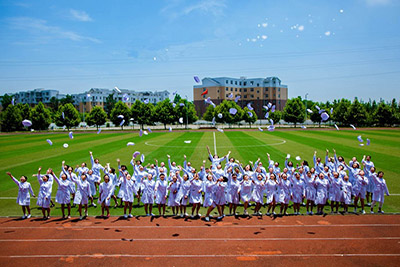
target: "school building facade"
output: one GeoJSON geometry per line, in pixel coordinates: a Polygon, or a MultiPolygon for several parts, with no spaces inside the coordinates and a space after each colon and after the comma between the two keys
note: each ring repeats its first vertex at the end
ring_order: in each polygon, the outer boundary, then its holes
{"type": "Polygon", "coordinates": [[[202,78],[202,85],[193,85],[193,98],[197,113],[200,117],[204,114],[209,104],[205,103],[205,99],[209,97],[216,105],[220,104],[223,100],[231,100],[233,101],[236,96],[241,96],[237,103],[240,107],[244,108],[250,102],[255,112],[259,118],[263,118],[265,114],[265,108],[263,111],[263,106],[271,103],[276,106],[276,110],[283,110],[288,98],[288,86],[282,84],[280,79],[278,77],[256,78],[252,78],[240,77],[239,79],[227,77],[209,78],[202,78]],[[202,96],[201,94],[208,89],[208,93],[202,96]],[[233,94],[233,99],[229,98],[230,94],[233,94]]]}

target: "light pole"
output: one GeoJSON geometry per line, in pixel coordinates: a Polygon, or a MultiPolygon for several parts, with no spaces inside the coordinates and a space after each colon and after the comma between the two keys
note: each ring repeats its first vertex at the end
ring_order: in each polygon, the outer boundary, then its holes
{"type": "Polygon", "coordinates": [[[305,101],[306,105],[304,106],[306,106],[305,113],[305,123],[307,119],[307,99],[308,93],[306,93],[305,96],[305,101]]]}
{"type": "Polygon", "coordinates": [[[188,126],[188,102],[187,98],[188,98],[186,94],[185,97],[187,102],[186,103],[186,108],[185,106],[186,110],[186,130],[188,126]]]}

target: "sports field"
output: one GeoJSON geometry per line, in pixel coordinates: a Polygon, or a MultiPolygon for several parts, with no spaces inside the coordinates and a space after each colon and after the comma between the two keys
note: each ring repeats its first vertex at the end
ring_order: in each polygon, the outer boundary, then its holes
{"type": "MultiPolygon", "coordinates": [[[[273,132],[261,132],[255,129],[242,131],[236,130],[227,130],[223,133],[217,131],[155,132],[139,137],[138,131],[129,131],[109,133],[103,132],[98,135],[94,133],[74,133],[74,139],[69,138],[68,133],[40,134],[36,133],[28,134],[0,135],[0,216],[19,216],[22,212],[20,207],[15,203],[18,192],[17,187],[5,173],[9,170],[17,179],[22,175],[28,176],[34,192],[38,193],[39,185],[35,177],[30,177],[36,173],[39,166],[45,169],[52,167],[57,175],[61,172],[61,163],[64,159],[67,164],[74,166],[85,161],[90,169],[89,151],[93,152],[94,157],[99,158],[102,165],[110,162],[112,167],[117,168],[116,159],[120,158],[122,164],[126,165],[132,174],[132,168],[129,163],[134,152],[139,151],[146,156],[145,164],[154,162],[154,158],[167,163],[167,154],[171,155],[171,160],[183,165],[183,155],[187,155],[193,166],[198,168],[207,157],[206,145],[210,146],[212,153],[215,149],[220,157],[230,150],[232,156],[245,164],[250,160],[254,162],[260,156],[262,163],[267,164],[266,152],[270,154],[272,160],[280,162],[282,169],[286,154],[291,154],[291,160],[298,156],[312,164],[312,157],[315,149],[324,161],[326,149],[336,149],[338,155],[343,155],[347,163],[353,155],[360,161],[363,155],[371,155],[377,169],[385,172],[385,176],[391,196],[385,198],[384,212],[400,212],[400,172],[397,167],[400,161],[400,131],[383,129],[365,130],[277,130],[273,132]],[[357,135],[362,135],[363,139],[371,139],[371,145],[360,147],[357,135]],[[46,139],[52,139],[52,147],[47,143],[46,139]],[[134,142],[135,146],[127,146],[127,142],[134,142]],[[63,148],[63,143],[69,143],[69,148],[63,148]]],[[[36,199],[31,199],[32,215],[41,215],[40,209],[36,209],[36,199]]],[[[100,215],[100,208],[90,207],[88,215],[100,215]]],[[[121,215],[124,211],[120,208],[111,209],[111,215],[121,215]]],[[[134,215],[145,215],[142,206],[133,210],[134,215]]],[[[51,211],[53,216],[61,214],[58,203],[51,211]]],[[[54,198],[58,184],[54,183],[53,192],[54,198]]],[[[78,215],[77,209],[73,209],[72,215],[78,215]]],[[[152,211],[157,214],[157,210],[152,211]]]]}

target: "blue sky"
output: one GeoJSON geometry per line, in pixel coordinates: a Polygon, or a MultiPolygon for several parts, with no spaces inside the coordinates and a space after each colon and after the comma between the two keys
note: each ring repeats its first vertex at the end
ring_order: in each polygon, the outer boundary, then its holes
{"type": "Polygon", "coordinates": [[[309,99],[324,101],[343,97],[351,99],[358,97],[365,100],[383,98],[387,100],[400,97],[400,0],[342,0],[238,1],[219,0],[185,1],[180,0],[162,1],[3,1],[0,6],[0,94],[39,88],[57,89],[64,93],[75,93],[87,90],[92,87],[111,88],[115,86],[136,90],[163,90],[176,91],[192,100],[193,76],[206,77],[259,77],[278,76],[289,88],[289,98],[309,93],[309,99]]]}

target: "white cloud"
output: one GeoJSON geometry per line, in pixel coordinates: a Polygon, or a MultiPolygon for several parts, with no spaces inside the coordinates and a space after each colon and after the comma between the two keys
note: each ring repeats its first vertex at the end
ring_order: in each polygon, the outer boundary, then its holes
{"type": "Polygon", "coordinates": [[[183,2],[179,0],[175,0],[170,2],[167,6],[162,9],[161,12],[162,13],[173,19],[177,18],[181,16],[186,16],[193,12],[200,12],[213,15],[214,16],[220,16],[224,15],[224,10],[226,7],[225,0],[201,0],[194,4],[186,6],[183,6],[183,2]]]}
{"type": "Polygon", "coordinates": [[[391,0],[365,0],[368,6],[378,6],[387,5],[391,3],[391,0]]]}
{"type": "Polygon", "coordinates": [[[47,38],[68,39],[74,41],[85,41],[85,40],[97,43],[101,43],[98,39],[81,35],[75,32],[62,29],[62,28],[55,26],[48,25],[47,21],[45,20],[28,17],[14,17],[8,19],[10,26],[14,29],[22,30],[27,31],[32,34],[40,35],[40,37],[47,38]]]}
{"type": "Polygon", "coordinates": [[[75,20],[85,22],[89,22],[94,20],[84,11],[72,9],[70,9],[70,15],[73,20],[75,20]]]}

